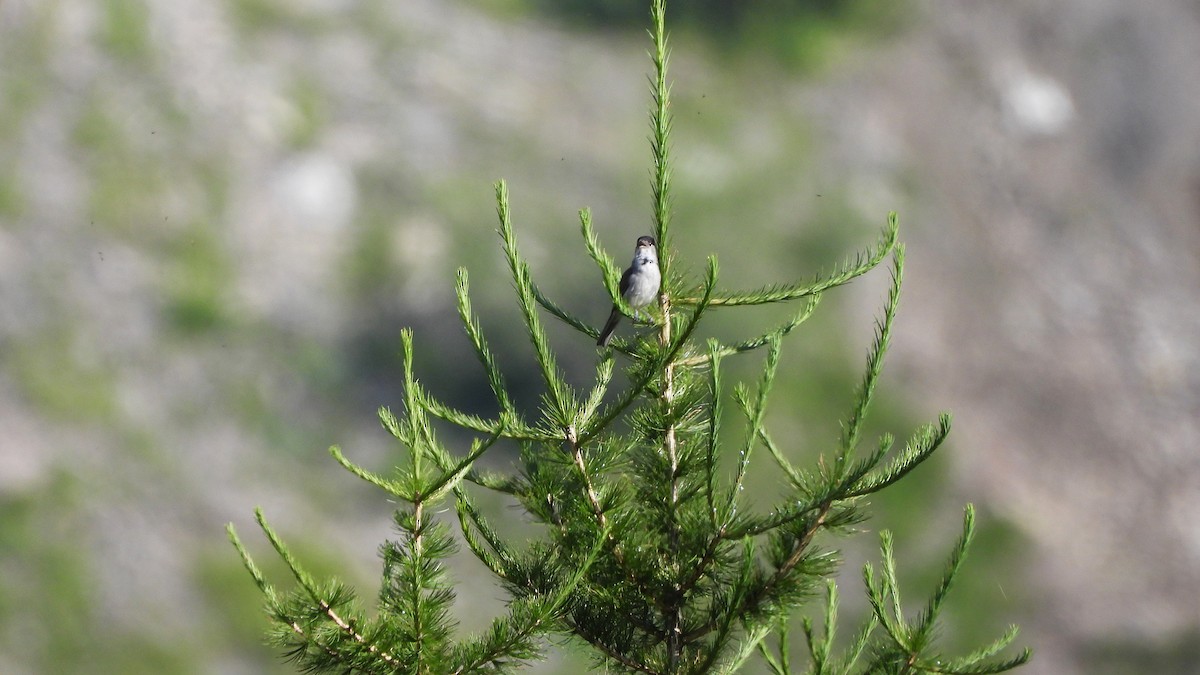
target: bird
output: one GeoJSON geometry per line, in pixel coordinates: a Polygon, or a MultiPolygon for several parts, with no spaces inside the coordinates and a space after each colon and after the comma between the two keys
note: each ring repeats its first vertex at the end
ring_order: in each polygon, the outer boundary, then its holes
{"type": "MultiPolygon", "coordinates": [[[[638,237],[631,266],[623,272],[619,285],[619,292],[626,304],[635,309],[645,307],[655,300],[660,290],[661,278],[656,249],[656,241],[651,235],[638,237]]],[[[597,340],[597,346],[607,346],[622,315],[619,305],[614,304],[610,315],[597,340]]]]}

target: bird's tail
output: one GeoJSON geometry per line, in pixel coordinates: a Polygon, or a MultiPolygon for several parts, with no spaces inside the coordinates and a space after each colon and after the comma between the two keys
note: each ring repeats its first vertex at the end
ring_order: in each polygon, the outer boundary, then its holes
{"type": "Polygon", "coordinates": [[[616,328],[621,317],[621,313],[618,307],[614,305],[613,309],[605,325],[601,331],[597,343],[598,346],[607,347],[616,328]]]}

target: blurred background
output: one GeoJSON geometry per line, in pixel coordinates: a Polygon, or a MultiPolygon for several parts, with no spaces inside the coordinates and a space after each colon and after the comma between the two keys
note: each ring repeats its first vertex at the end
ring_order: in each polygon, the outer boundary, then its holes
{"type": "MultiPolygon", "coordinates": [[[[338,573],[371,603],[393,504],[327,456],[333,443],[361,464],[384,471],[400,455],[374,418],[377,406],[399,407],[398,331],[415,329],[418,377],[451,405],[488,415],[493,404],[452,307],[454,268],[470,269],[475,307],[523,407],[535,406],[540,389],[495,234],[493,180],[508,179],[517,233],[540,286],[570,309],[602,322],[608,301],[579,240],[576,210],[589,206],[608,251],[624,264],[636,236],[650,231],[646,5],[642,0],[56,0],[0,0],[0,672],[21,673],[291,673],[262,642],[261,600],[222,531],[231,520],[277,584],[289,580],[251,518],[258,504],[315,573],[338,573]]],[[[928,1],[841,0],[671,2],[677,270],[702,271],[704,256],[718,254],[725,286],[742,288],[809,277],[872,243],[890,210],[898,211],[908,255],[903,301],[873,423],[903,438],[944,409],[955,413],[955,429],[941,455],[873,503],[869,531],[847,543],[842,593],[850,619],[863,614],[860,563],[874,557],[878,529],[894,529],[909,599],[924,598],[956,533],[965,501],[978,504],[980,531],[943,635],[951,646],[972,647],[1019,622],[1035,674],[1200,673],[1200,5],[1188,0],[928,1]]],[[[837,439],[887,288],[882,269],[825,297],[816,318],[787,343],[767,423],[799,458],[813,458],[837,439]]],[[[451,571],[460,583],[456,613],[466,633],[484,627],[504,596],[467,555],[451,571]]],[[[557,326],[552,334],[568,372],[581,385],[591,376],[595,347],[557,326]]],[[[729,339],[782,320],[789,308],[766,308],[748,317],[715,313],[710,332],[729,339]]],[[[579,648],[558,646],[536,672],[578,672],[589,663],[579,648]]],[[[778,481],[761,465],[753,493],[769,508],[778,481]]],[[[531,529],[508,503],[492,501],[518,535],[531,529]]],[[[733,366],[732,377],[754,378],[758,356],[733,366]]],[[[487,461],[502,469],[511,458],[497,451],[487,461]]]]}

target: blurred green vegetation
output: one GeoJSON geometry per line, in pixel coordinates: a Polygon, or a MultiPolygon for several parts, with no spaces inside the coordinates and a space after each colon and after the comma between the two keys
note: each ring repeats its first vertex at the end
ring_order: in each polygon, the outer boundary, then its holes
{"type": "Polygon", "coordinates": [[[0,613],[5,619],[4,646],[34,672],[51,673],[109,672],[135,675],[167,672],[184,674],[201,671],[187,640],[165,644],[125,628],[133,617],[122,617],[118,620],[103,615],[98,606],[95,567],[85,545],[90,535],[86,521],[77,517],[79,510],[88,508],[87,487],[66,471],[57,473],[40,491],[18,496],[0,495],[0,557],[4,573],[0,577],[0,613]]]}
{"type": "Polygon", "coordinates": [[[128,62],[146,64],[153,56],[153,47],[150,37],[148,13],[145,4],[140,0],[103,0],[103,21],[100,38],[101,44],[113,55],[128,62]]]}
{"type": "MultiPolygon", "coordinates": [[[[71,139],[77,150],[90,184],[88,218],[91,223],[130,238],[139,238],[145,231],[145,226],[162,212],[161,197],[168,184],[171,158],[165,158],[151,151],[142,138],[135,142],[122,122],[125,116],[121,107],[127,103],[117,100],[114,92],[107,92],[101,88],[91,94],[76,120],[71,139]]],[[[144,135],[152,136],[151,129],[144,135]]]]}
{"type": "Polygon", "coordinates": [[[297,149],[302,149],[312,146],[319,137],[328,115],[324,92],[319,83],[308,77],[301,76],[292,86],[289,97],[296,111],[295,120],[288,134],[288,143],[297,149]]]}
{"type": "Polygon", "coordinates": [[[198,223],[169,245],[166,257],[170,262],[168,281],[166,287],[164,313],[170,325],[182,334],[197,334],[219,328],[229,321],[227,293],[232,267],[228,254],[221,246],[215,231],[198,223]]]}
{"type": "Polygon", "coordinates": [[[1200,634],[1187,633],[1148,644],[1145,639],[1132,639],[1121,641],[1107,641],[1103,643],[1090,645],[1085,666],[1089,675],[1127,675],[1131,673],[1152,673],[1156,675],[1194,675],[1200,660],[1200,634]]]}
{"type": "Polygon", "coordinates": [[[6,369],[25,398],[40,412],[54,419],[111,424],[115,422],[117,393],[116,374],[112,365],[100,361],[97,354],[85,345],[78,329],[68,323],[45,328],[29,339],[7,345],[6,369]]]}
{"type": "Polygon", "coordinates": [[[258,33],[269,30],[278,31],[289,31],[298,34],[312,34],[328,27],[329,23],[317,14],[286,0],[226,0],[225,4],[228,8],[235,28],[239,30],[243,38],[248,40],[258,37],[258,33]]]}
{"type": "MultiPolygon", "coordinates": [[[[885,36],[900,27],[909,11],[904,1],[895,0],[690,0],[671,4],[668,8],[668,22],[674,31],[688,31],[702,34],[722,49],[725,55],[735,57],[745,53],[765,55],[787,66],[808,69],[824,64],[848,35],[885,36]]],[[[644,30],[648,19],[648,4],[642,0],[475,0],[481,5],[504,15],[533,11],[556,17],[581,28],[607,30],[644,30]]]]}
{"type": "Polygon", "coordinates": [[[16,168],[0,167],[0,217],[14,218],[20,215],[24,206],[24,196],[20,188],[19,179],[16,168]]]}

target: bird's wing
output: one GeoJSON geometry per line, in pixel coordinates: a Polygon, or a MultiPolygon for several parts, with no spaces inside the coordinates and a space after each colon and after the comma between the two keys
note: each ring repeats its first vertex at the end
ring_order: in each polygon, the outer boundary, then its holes
{"type": "Polygon", "coordinates": [[[634,266],[632,265],[624,271],[619,282],[619,293],[623,298],[628,290],[630,283],[630,279],[634,271],[634,266]]]}

